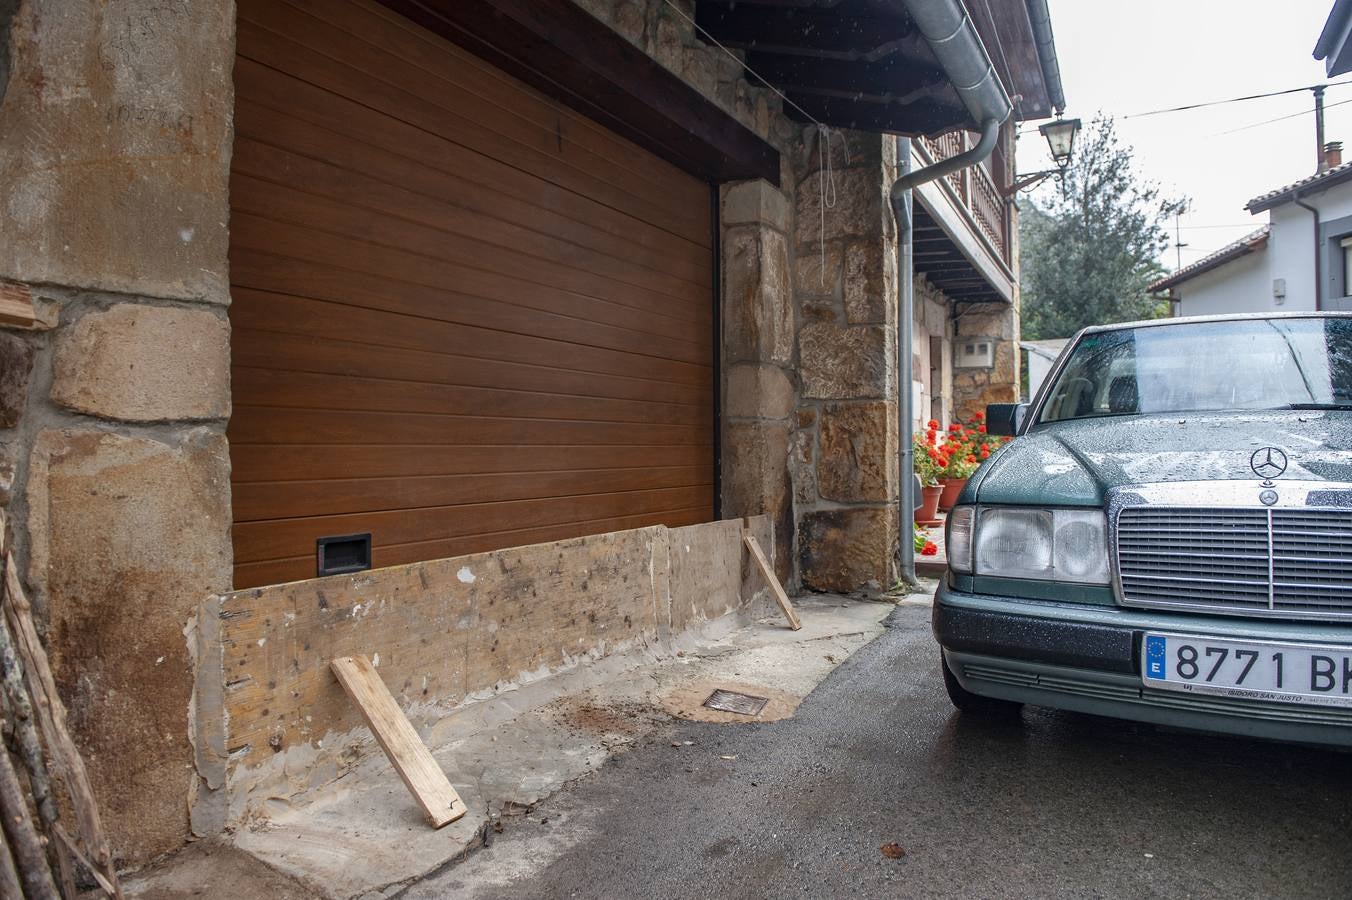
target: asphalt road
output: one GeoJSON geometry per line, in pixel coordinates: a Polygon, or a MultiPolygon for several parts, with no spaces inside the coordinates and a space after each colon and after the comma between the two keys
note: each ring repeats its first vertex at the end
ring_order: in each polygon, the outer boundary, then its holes
{"type": "Polygon", "coordinates": [[[1111,720],[1027,707],[1019,719],[987,721],[957,714],[946,701],[925,608],[898,608],[888,632],[844,663],[806,700],[794,718],[765,725],[728,726],[680,723],[611,760],[600,772],[508,824],[488,848],[407,892],[409,897],[533,898],[952,896],[1005,897],[1352,897],[1352,754],[1169,731],[1111,720]],[[906,855],[888,859],[879,848],[898,844],[906,855]]]}

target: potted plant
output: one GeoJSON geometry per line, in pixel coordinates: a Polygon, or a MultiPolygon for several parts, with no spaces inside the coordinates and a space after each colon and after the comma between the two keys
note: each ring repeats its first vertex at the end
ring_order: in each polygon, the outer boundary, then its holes
{"type": "Polygon", "coordinates": [[[914,437],[914,472],[920,478],[922,486],[922,502],[914,516],[916,522],[926,523],[936,521],[939,502],[943,489],[939,480],[949,461],[947,457],[940,453],[936,443],[937,422],[931,421],[930,426],[924,434],[916,433],[914,437]]]}

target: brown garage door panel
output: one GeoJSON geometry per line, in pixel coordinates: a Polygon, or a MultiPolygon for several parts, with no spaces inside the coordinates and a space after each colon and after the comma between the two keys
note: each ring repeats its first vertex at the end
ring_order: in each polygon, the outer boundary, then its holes
{"type": "MultiPolygon", "coordinates": [[[[581,469],[625,469],[637,466],[664,468],[683,466],[691,455],[691,448],[667,446],[595,445],[554,447],[549,454],[541,454],[536,446],[492,446],[304,445],[232,445],[233,480],[237,488],[259,482],[281,486],[284,482],[320,479],[334,472],[348,478],[384,478],[445,474],[563,472],[581,469]]],[[[711,455],[711,445],[699,449],[706,459],[711,455]]]]}
{"type": "MultiPolygon", "coordinates": [[[[500,213],[506,218],[510,209],[538,209],[542,219],[552,214],[575,222],[574,234],[585,236],[597,230],[631,242],[638,248],[681,254],[683,245],[691,241],[540,177],[524,179],[509,175],[522,170],[404,122],[377,116],[364,106],[247,59],[237,57],[235,73],[239,114],[250,134],[266,142],[281,118],[294,122],[288,131],[286,147],[360,171],[379,173],[402,166],[403,172],[426,170],[437,191],[454,190],[465,184],[480,186],[493,198],[504,198],[500,213]],[[379,160],[361,159],[363,147],[385,158],[379,160]],[[344,157],[344,144],[350,144],[358,159],[344,157]],[[317,154],[309,152],[315,145],[328,146],[317,154]],[[363,127],[375,120],[380,128],[363,127]]],[[[419,182],[419,189],[428,189],[427,182],[419,182]]],[[[688,265],[702,265],[692,258],[688,265]]]]}
{"type": "MultiPolygon", "coordinates": [[[[533,171],[551,181],[695,241],[709,242],[706,221],[663,193],[663,186],[650,184],[577,144],[563,141],[561,134],[510,114],[500,117],[501,108],[479,101],[473,103],[488,121],[480,121],[452,104],[455,99],[476,100],[445,90],[445,84],[423,75],[416,94],[388,82],[389,73],[363,71],[342,60],[310,50],[297,35],[282,36],[244,19],[256,2],[240,3],[241,15],[237,37],[241,55],[382,112],[394,118],[503,161],[524,171],[533,171]]],[[[406,70],[407,64],[393,55],[384,55],[387,66],[406,70]]],[[[694,180],[672,167],[673,177],[694,180]]],[[[286,8],[280,3],[262,15],[286,8]]]]}
{"type": "MultiPolygon", "coordinates": [[[[633,219],[604,206],[537,179],[532,191],[519,197],[500,191],[504,166],[458,146],[431,159],[417,154],[404,142],[396,142],[385,129],[375,135],[359,127],[360,118],[372,115],[358,105],[331,114],[337,121],[332,131],[321,116],[319,125],[250,101],[240,101],[236,109],[235,166],[268,178],[301,158],[329,164],[343,173],[362,172],[369,178],[423,197],[455,203],[465,210],[537,231],[568,232],[575,244],[669,276],[702,285],[709,283],[710,263],[679,252],[685,240],[653,226],[636,226],[633,219]],[[394,182],[382,180],[381,173],[398,172],[394,182]],[[242,154],[252,154],[259,162],[244,163],[242,154]]],[[[276,81],[271,90],[293,93],[304,84],[264,68],[276,81]]],[[[314,118],[313,105],[305,113],[314,118]]]]}
{"type": "Polygon", "coordinates": [[[237,587],[313,576],[316,537],[370,531],[378,566],[651,524],[681,525],[711,519],[713,503],[712,237],[708,186],[367,0],[240,0],[236,74],[237,140],[232,166],[233,416],[231,422],[237,587]]]}
{"type": "MultiPolygon", "coordinates": [[[[234,365],[239,369],[259,368],[277,372],[290,371],[387,379],[413,383],[457,385],[468,388],[492,388],[566,397],[637,400],[652,410],[658,421],[664,421],[663,412],[673,404],[709,409],[710,376],[693,385],[618,374],[613,375],[486,358],[474,348],[462,355],[361,343],[352,339],[331,339],[245,328],[235,323],[232,337],[234,365]]],[[[272,402],[272,395],[267,391],[258,401],[262,406],[272,402]]]]}

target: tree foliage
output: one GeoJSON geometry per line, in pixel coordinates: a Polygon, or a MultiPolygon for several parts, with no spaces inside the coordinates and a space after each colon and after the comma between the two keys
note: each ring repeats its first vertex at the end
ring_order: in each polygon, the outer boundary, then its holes
{"type": "Polygon", "coordinates": [[[1185,207],[1185,201],[1162,197],[1159,188],[1133,171],[1133,150],[1118,139],[1112,119],[1099,115],[1082,131],[1058,189],[1048,190],[1043,204],[1023,203],[1020,213],[1022,332],[1027,339],[1064,338],[1085,326],[1159,317],[1168,313],[1168,304],[1147,294],[1146,287],[1165,272],[1157,260],[1170,241],[1164,224],[1185,207]]]}

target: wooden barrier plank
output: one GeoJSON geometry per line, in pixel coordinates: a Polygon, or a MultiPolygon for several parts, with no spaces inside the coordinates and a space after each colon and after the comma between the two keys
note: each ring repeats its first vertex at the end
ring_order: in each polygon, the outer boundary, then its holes
{"type": "Polygon", "coordinates": [[[755,536],[748,533],[743,533],[743,541],[762,573],[778,603],[788,620],[791,628],[796,631],[802,629],[802,624],[792,604],[774,572],[755,536]]]}
{"type": "Polygon", "coordinates": [[[367,657],[355,656],[331,660],[332,670],[360,712],[402,779],[421,807],[435,829],[465,816],[467,808],[394,699],[367,657]]]}

